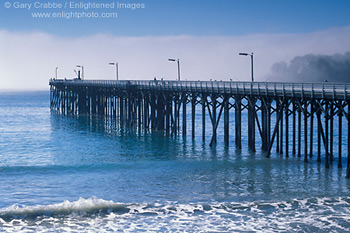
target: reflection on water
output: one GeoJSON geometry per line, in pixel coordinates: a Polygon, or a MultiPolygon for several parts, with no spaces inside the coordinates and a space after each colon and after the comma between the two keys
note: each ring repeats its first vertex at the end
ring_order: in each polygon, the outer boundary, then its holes
{"type": "MultiPolygon", "coordinates": [[[[150,185],[151,189],[145,192],[157,192],[153,189],[155,181],[158,187],[164,187],[170,183],[180,189],[182,194],[177,194],[175,198],[182,198],[186,200],[200,200],[209,198],[222,201],[253,200],[271,200],[278,198],[321,196],[346,194],[349,190],[348,181],[344,178],[344,171],[332,166],[330,170],[325,169],[323,163],[319,164],[314,160],[304,164],[303,160],[294,155],[287,159],[278,154],[273,154],[270,159],[266,159],[264,154],[260,151],[253,153],[246,149],[236,150],[233,145],[226,147],[219,142],[223,140],[223,134],[218,134],[218,146],[210,148],[207,141],[203,142],[200,135],[195,137],[169,136],[162,132],[139,131],[128,128],[118,128],[118,123],[110,119],[81,117],[75,118],[52,114],[51,119],[53,138],[57,138],[60,135],[71,134],[69,142],[63,141],[58,147],[60,151],[57,156],[67,154],[74,146],[74,156],[69,156],[69,164],[75,164],[90,163],[95,160],[104,165],[117,163],[121,165],[127,165],[127,169],[135,169],[139,166],[146,171],[148,176],[146,180],[133,174],[136,179],[150,185]],[[66,150],[63,154],[61,150],[66,150]]],[[[164,193],[156,197],[162,197],[166,200],[171,197],[171,193],[164,193]]],[[[56,161],[61,163],[65,160],[58,157],[56,161]]],[[[166,188],[170,191],[177,192],[172,188],[166,188]]]]}

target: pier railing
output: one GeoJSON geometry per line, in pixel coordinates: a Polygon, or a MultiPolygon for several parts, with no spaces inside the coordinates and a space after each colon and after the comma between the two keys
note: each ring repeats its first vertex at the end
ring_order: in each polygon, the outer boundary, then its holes
{"type": "Polygon", "coordinates": [[[133,87],[137,89],[144,90],[174,91],[181,92],[199,92],[208,93],[233,94],[263,96],[279,96],[305,98],[332,99],[345,100],[350,100],[350,83],[296,83],[274,82],[247,82],[225,81],[180,81],[158,80],[152,80],[148,81],[144,80],[76,80],[63,80],[57,79],[55,80],[50,80],[50,84],[61,85],[93,87],[107,87],[126,88],[133,87]]]}

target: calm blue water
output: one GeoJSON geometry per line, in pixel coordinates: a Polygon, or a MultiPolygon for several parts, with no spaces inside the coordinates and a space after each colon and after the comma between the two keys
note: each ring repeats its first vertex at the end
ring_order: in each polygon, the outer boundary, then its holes
{"type": "Polygon", "coordinates": [[[98,232],[117,231],[138,232],[142,231],[165,232],[181,231],[196,232],[296,232],[350,232],[350,181],[345,178],[345,169],[339,170],[335,161],[331,169],[326,170],[323,163],[317,164],[314,157],[307,165],[303,160],[293,156],[288,159],[274,153],[269,160],[259,151],[261,143],[257,137],[257,153],[251,153],[246,149],[247,137],[243,137],[243,151],[235,151],[233,137],[229,149],[223,146],[223,132],[219,131],[218,144],[215,148],[209,148],[210,130],[209,124],[206,143],[202,142],[200,116],[197,123],[198,133],[193,141],[192,136],[167,137],[159,132],[138,132],[116,129],[113,123],[100,119],[76,118],[59,115],[49,112],[49,92],[16,92],[14,93],[0,93],[0,232],[98,232]]]}

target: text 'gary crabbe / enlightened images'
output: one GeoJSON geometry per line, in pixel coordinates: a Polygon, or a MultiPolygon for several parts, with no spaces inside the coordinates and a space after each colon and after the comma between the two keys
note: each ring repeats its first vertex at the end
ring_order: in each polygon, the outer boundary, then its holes
{"type": "Polygon", "coordinates": [[[42,2],[19,2],[21,1],[9,2],[9,1],[4,3],[3,7],[7,9],[11,9],[26,10],[31,11],[31,16],[34,18],[62,18],[69,19],[74,18],[78,19],[85,18],[118,18],[118,10],[132,10],[145,9],[146,5],[143,3],[135,3],[113,2],[78,2],[72,1],[60,2],[56,1],[42,2]],[[100,11],[105,9],[105,12],[100,11]]]}

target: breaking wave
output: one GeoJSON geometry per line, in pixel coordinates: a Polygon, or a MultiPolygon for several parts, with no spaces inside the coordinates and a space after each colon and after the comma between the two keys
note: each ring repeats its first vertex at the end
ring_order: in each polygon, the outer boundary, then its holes
{"type": "Polygon", "coordinates": [[[294,231],[309,232],[350,232],[350,198],[314,198],[299,200],[282,201],[275,203],[271,202],[219,203],[195,203],[185,204],[173,202],[159,203],[123,204],[92,197],[87,199],[81,198],[74,202],[66,201],[58,204],[31,206],[18,206],[14,205],[0,210],[0,231],[9,232],[87,232],[127,231],[129,232],[150,231],[156,232],[173,231],[210,232],[226,232],[231,231],[248,232],[256,231],[273,232],[279,231],[290,232],[294,231]]]}
{"type": "Polygon", "coordinates": [[[67,200],[63,202],[58,204],[46,205],[39,205],[31,207],[24,206],[22,207],[15,205],[0,210],[0,218],[4,220],[19,219],[34,219],[45,216],[48,217],[61,217],[68,216],[74,214],[78,214],[82,216],[86,216],[100,214],[107,214],[112,212],[117,213],[124,213],[130,211],[124,205],[104,200],[94,197],[86,199],[81,198],[77,201],[71,202],[67,200]]]}

